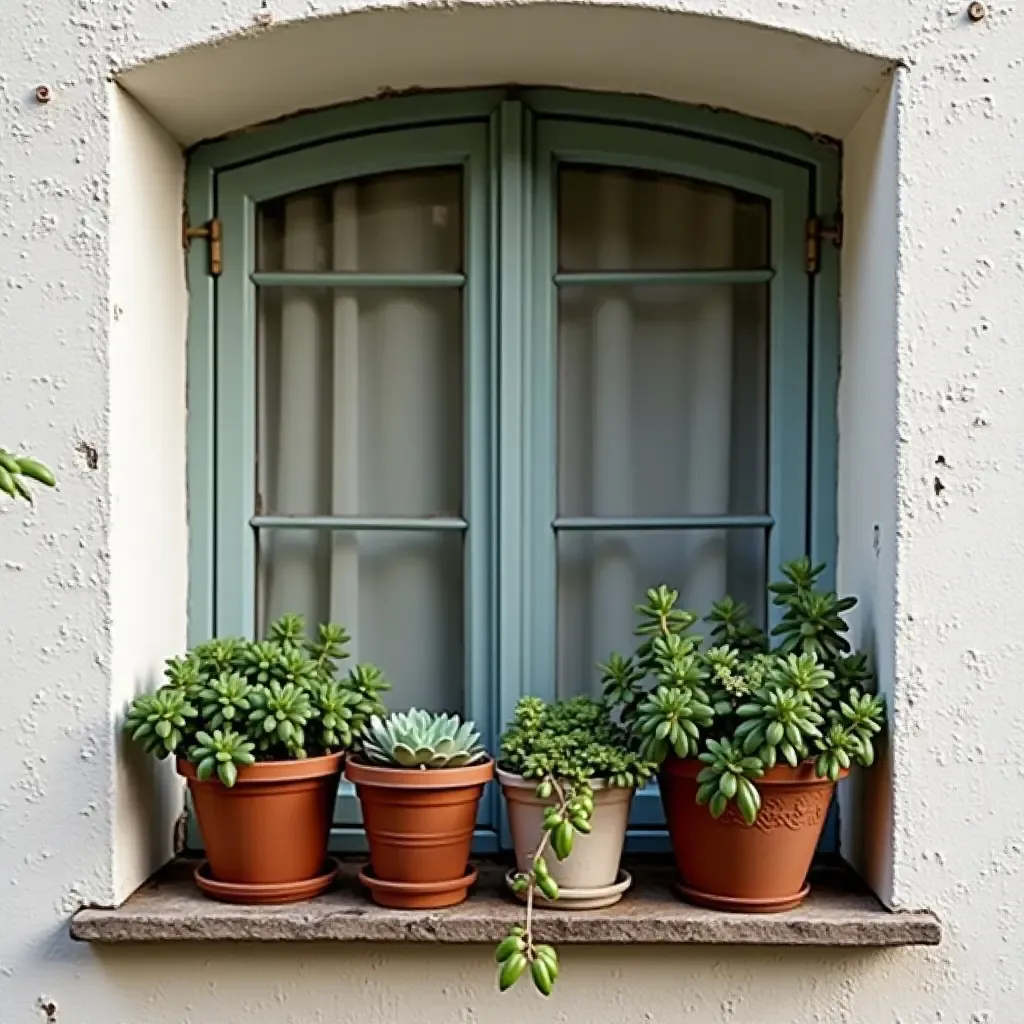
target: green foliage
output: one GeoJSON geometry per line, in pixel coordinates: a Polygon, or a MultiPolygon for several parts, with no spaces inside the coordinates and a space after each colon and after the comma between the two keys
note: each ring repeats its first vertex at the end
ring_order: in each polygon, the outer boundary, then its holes
{"type": "Polygon", "coordinates": [[[849,629],[842,615],[856,605],[856,598],[851,597],[840,599],[836,593],[814,590],[818,578],[825,568],[824,563],[812,565],[809,558],[803,557],[782,567],[784,579],[769,585],[769,591],[774,594],[773,603],[785,609],[782,620],[772,631],[772,636],[779,637],[779,652],[785,654],[796,652],[814,655],[824,665],[830,665],[834,660],[850,651],[850,644],[844,635],[849,629]]]}
{"type": "Polygon", "coordinates": [[[270,626],[266,640],[254,641],[241,638],[215,638],[195,646],[188,654],[167,660],[164,685],[153,693],[138,696],[129,708],[124,725],[125,731],[154,757],[185,756],[197,766],[199,778],[218,777],[227,786],[235,785],[238,767],[260,761],[303,758],[349,748],[372,716],[385,713],[379,696],[390,687],[380,670],[372,665],[356,665],[344,676],[340,664],[348,658],[348,636],[340,626],[328,623],[319,626],[314,638],[307,639],[302,617],[288,614],[270,626]]]}
{"type": "Polygon", "coordinates": [[[765,770],[757,757],[745,755],[739,744],[726,737],[720,740],[708,739],[706,751],[698,756],[705,765],[698,774],[697,802],[702,805],[706,803],[715,819],[721,816],[730,800],[736,799],[745,821],[752,825],[761,806],[760,796],[752,781],[762,776],[765,770]]]}
{"type": "Polygon", "coordinates": [[[384,718],[372,716],[361,738],[363,755],[371,762],[407,769],[440,769],[461,767],[486,758],[486,752],[479,742],[480,736],[472,721],[461,722],[459,716],[414,709],[404,713],[393,713],[384,718]]]}
{"type": "Polygon", "coordinates": [[[181,744],[186,731],[190,731],[190,720],[197,718],[198,712],[190,702],[184,691],[166,687],[151,694],[142,695],[133,702],[124,724],[125,731],[149,753],[161,759],[176,751],[181,744]]]}
{"type": "Polygon", "coordinates": [[[745,654],[763,653],[767,648],[767,637],[750,619],[750,608],[743,602],[737,602],[727,596],[713,604],[710,612],[705,621],[711,624],[710,637],[713,644],[730,648],[745,654]]]}
{"type": "Polygon", "coordinates": [[[500,743],[500,759],[505,769],[531,779],[552,779],[581,785],[597,778],[618,787],[642,786],[652,774],[653,766],[637,752],[627,732],[612,721],[606,708],[599,702],[584,696],[548,703],[537,697],[523,697],[517,704],[513,720],[502,735],[500,743]]]}
{"type": "Polygon", "coordinates": [[[0,446],[0,492],[14,498],[20,498],[30,503],[33,501],[33,494],[26,481],[32,480],[52,488],[56,483],[53,473],[46,465],[28,456],[16,456],[0,446]]]}
{"type": "Polygon", "coordinates": [[[857,599],[818,589],[818,581],[826,566],[801,558],[782,566],[782,579],[769,585],[774,604],[784,611],[770,638],[750,620],[748,607],[727,597],[716,603],[707,618],[711,645],[691,631],[697,616],[676,608],[678,593],[663,585],[647,592],[646,603],[637,607],[639,643],[632,656],[615,653],[600,667],[606,704],[616,714],[644,758],[659,764],[668,756],[701,758],[698,798],[718,818],[734,799],[747,823],[754,823],[761,805],[756,780],[781,761],[794,767],[810,758],[819,777],[835,780],[854,763],[869,767],[875,759],[874,741],[885,722],[883,698],[869,692],[872,676],[865,654],[851,651],[844,614],[855,606],[857,599]]]}
{"type": "MultiPolygon", "coordinates": [[[[594,780],[616,787],[644,786],[656,767],[643,755],[627,730],[613,722],[605,705],[584,696],[550,703],[535,697],[523,697],[517,704],[514,718],[501,737],[501,767],[537,782],[536,796],[552,803],[544,809],[541,838],[531,857],[531,870],[515,875],[514,888],[527,897],[524,926],[515,926],[494,953],[499,966],[498,987],[503,992],[528,972],[535,987],[544,996],[550,995],[560,969],[555,948],[536,942],[533,933],[534,900],[537,891],[550,901],[558,898],[558,887],[551,875],[545,855],[548,850],[560,861],[571,856],[578,836],[591,833],[594,808],[594,780]]],[[[616,692],[628,694],[636,668],[611,660],[622,671],[615,684],[616,692]]]]}
{"type": "Polygon", "coordinates": [[[212,734],[202,731],[196,734],[196,745],[190,753],[190,759],[197,764],[197,776],[202,781],[207,781],[216,773],[222,783],[229,788],[236,784],[238,767],[255,763],[254,751],[255,744],[234,730],[228,728],[214,730],[212,734]]]}

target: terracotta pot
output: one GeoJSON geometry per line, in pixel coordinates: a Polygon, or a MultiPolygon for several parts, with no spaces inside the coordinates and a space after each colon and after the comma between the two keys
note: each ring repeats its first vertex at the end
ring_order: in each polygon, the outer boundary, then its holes
{"type": "MultiPolygon", "coordinates": [[[[300,760],[259,763],[239,769],[237,784],[229,789],[218,780],[198,781],[194,764],[179,758],[177,772],[187,779],[209,863],[209,874],[213,881],[232,884],[233,902],[243,902],[245,895],[238,886],[253,886],[252,902],[267,902],[267,888],[322,879],[323,888],[329,886],[333,877],[325,863],[328,839],[344,755],[338,753],[300,760]]],[[[309,898],[309,887],[298,886],[292,899],[309,898]]],[[[287,889],[280,889],[281,902],[288,902],[287,889]]]]}
{"type": "Polygon", "coordinates": [[[467,870],[479,801],[494,772],[493,759],[464,767],[431,770],[390,768],[352,759],[346,764],[345,775],[356,786],[369,845],[371,869],[362,876],[375,901],[388,907],[411,908],[425,905],[422,898],[429,896],[431,907],[452,906],[465,900],[476,873],[467,870]]]}
{"type": "MultiPolygon", "coordinates": [[[[576,834],[573,853],[563,862],[551,855],[545,858],[551,875],[564,893],[581,890],[612,890],[621,881],[619,868],[634,790],[607,786],[603,780],[594,779],[590,781],[594,792],[594,812],[592,818],[592,832],[588,835],[576,834]]],[[[498,775],[506,801],[519,871],[529,871],[533,853],[542,835],[544,809],[553,802],[536,796],[537,781],[498,769],[498,775]]],[[[560,899],[555,904],[563,909],[569,905],[560,899]]],[[[622,897],[620,891],[614,899],[622,897]]]]}
{"type": "Polygon", "coordinates": [[[806,879],[825,821],[835,784],[815,777],[812,760],[793,768],[785,765],[769,770],[757,783],[763,804],[755,825],[747,826],[734,802],[719,819],[714,819],[706,807],[696,804],[697,775],[703,766],[697,759],[682,760],[670,757],[663,766],[659,782],[679,878],[677,890],[687,901],[716,909],[746,912],[777,912],[799,905],[809,890],[806,879]]]}

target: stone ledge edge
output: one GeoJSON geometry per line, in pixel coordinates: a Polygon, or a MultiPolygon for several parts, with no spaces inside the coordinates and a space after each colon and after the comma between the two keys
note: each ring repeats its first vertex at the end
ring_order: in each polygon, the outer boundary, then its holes
{"type": "MultiPolygon", "coordinates": [[[[495,943],[505,936],[511,918],[450,916],[436,912],[378,913],[313,905],[292,909],[249,908],[233,913],[215,904],[208,915],[198,908],[176,916],[141,911],[85,909],[71,917],[71,937],[80,941],[103,944],[170,942],[340,942],[469,944],[495,943]]],[[[647,913],[600,919],[586,914],[545,914],[538,922],[538,934],[547,941],[570,944],[611,945],[631,944],[766,945],[864,948],[940,944],[942,936],[939,920],[927,911],[891,912],[880,908],[829,918],[827,913],[816,912],[814,918],[776,915],[768,916],[708,915],[693,919],[647,913]]]]}

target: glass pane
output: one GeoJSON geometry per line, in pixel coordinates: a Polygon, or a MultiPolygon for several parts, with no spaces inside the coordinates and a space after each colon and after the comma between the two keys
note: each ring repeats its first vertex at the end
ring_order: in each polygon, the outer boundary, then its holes
{"type": "Polygon", "coordinates": [[[263,512],[270,514],[348,514],[392,516],[457,516],[462,505],[462,298],[459,290],[306,289],[289,287],[261,289],[258,298],[259,401],[258,478],[263,512]]]}
{"type": "Polygon", "coordinates": [[[662,516],[692,514],[761,513],[767,510],[768,334],[766,285],[637,286],[633,287],[572,286],[559,289],[559,368],[558,401],[559,459],[559,509],[562,516],[662,516]]]}
{"type": "Polygon", "coordinates": [[[462,268],[462,171],[448,168],[378,175],[325,186],[265,202],[259,206],[257,221],[257,271],[456,272],[462,268]]]}
{"type": "Polygon", "coordinates": [[[558,536],[558,623],[557,690],[560,697],[601,692],[596,663],[605,661],[612,650],[630,654],[636,647],[634,606],[641,603],[647,589],[664,583],[680,592],[680,606],[704,616],[714,601],[729,593],[737,600],[746,601],[763,625],[766,611],[766,532],[760,529],[725,530],[565,532],[558,536]]]}
{"type": "Polygon", "coordinates": [[[463,707],[463,538],[461,534],[282,530],[260,532],[258,547],[258,616],[261,629],[285,612],[301,612],[311,624],[329,619],[343,624],[353,636],[352,661],[369,661],[379,665],[394,685],[385,699],[390,709],[401,710],[414,706],[461,712],[463,707]]]}
{"type": "Polygon", "coordinates": [[[768,202],[764,199],[711,184],[670,175],[635,170],[566,165],[559,170],[558,260],[561,271],[635,271],[760,268],[769,266],[768,202]]]}

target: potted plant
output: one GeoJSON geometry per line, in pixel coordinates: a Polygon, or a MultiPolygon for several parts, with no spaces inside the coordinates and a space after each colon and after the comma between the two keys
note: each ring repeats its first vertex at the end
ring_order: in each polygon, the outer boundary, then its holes
{"type": "Polygon", "coordinates": [[[523,697],[517,704],[514,718],[502,736],[498,775],[506,801],[518,868],[508,873],[507,884],[526,904],[524,925],[513,930],[497,948],[500,990],[509,988],[529,969],[536,988],[548,996],[558,972],[557,954],[551,947],[534,942],[533,913],[536,906],[551,907],[556,899],[563,908],[585,910],[610,906],[622,898],[632,879],[619,867],[633,794],[652,775],[654,767],[635,751],[625,730],[614,724],[602,703],[581,696],[549,704],[536,697],[523,697]],[[552,862],[546,856],[549,847],[555,858],[552,862]]]}
{"type": "Polygon", "coordinates": [[[479,734],[471,721],[462,722],[458,716],[413,709],[405,713],[371,717],[360,739],[360,751],[346,762],[345,775],[356,787],[370,851],[370,864],[359,876],[377,904],[398,909],[441,908],[464,902],[478,874],[468,863],[479,801],[494,772],[494,761],[479,744],[479,734]]]}
{"type": "Polygon", "coordinates": [[[607,699],[618,709],[644,756],[661,765],[659,781],[679,877],[678,892],[689,901],[719,909],[761,913],[790,909],[807,895],[806,879],[837,781],[846,776],[854,763],[867,767],[874,761],[874,740],[884,724],[884,700],[868,691],[871,678],[865,655],[851,652],[844,615],[857,601],[816,587],[824,567],[804,558],[783,566],[783,580],[768,587],[784,614],[772,633],[775,645],[750,621],[746,607],[726,598],[716,604],[709,616],[711,646],[702,650],[702,638],[690,632],[697,616],[676,608],[678,593],[664,586],[647,592],[647,604],[638,608],[641,643],[633,657],[614,655],[602,669],[607,699]]]}
{"type": "Polygon", "coordinates": [[[325,855],[344,753],[370,716],[383,710],[379,696],[389,685],[375,665],[358,665],[342,678],[338,664],[348,657],[349,636],[340,625],[320,624],[316,640],[307,640],[302,617],[288,614],[272,625],[265,641],[214,638],[167,662],[165,686],[135,699],[125,721],[124,730],[148,752],[161,759],[174,754],[178,772],[187,780],[208,860],[194,873],[198,887],[213,898],[242,903],[279,903],[303,900],[326,890],[332,883],[338,866],[325,855]]]}

